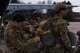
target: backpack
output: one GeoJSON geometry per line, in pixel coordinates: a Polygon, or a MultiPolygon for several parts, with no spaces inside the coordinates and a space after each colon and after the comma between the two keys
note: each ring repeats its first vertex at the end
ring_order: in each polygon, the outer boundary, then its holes
{"type": "MultiPolygon", "coordinates": [[[[55,43],[54,39],[54,35],[53,31],[52,31],[49,33],[43,34],[41,37],[42,44],[44,44],[46,46],[50,46],[54,44],[55,43]]],[[[52,26],[53,19],[52,21],[51,18],[43,25],[42,29],[45,31],[48,30],[52,30],[52,26]]]]}

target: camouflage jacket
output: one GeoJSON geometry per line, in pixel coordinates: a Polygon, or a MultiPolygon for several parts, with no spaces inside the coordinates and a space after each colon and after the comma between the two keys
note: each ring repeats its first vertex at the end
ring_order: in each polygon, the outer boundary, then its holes
{"type": "Polygon", "coordinates": [[[14,27],[13,26],[11,23],[12,22],[9,22],[6,27],[4,32],[5,38],[5,39],[7,46],[8,52],[12,51],[10,52],[13,53],[24,53],[25,51],[26,50],[30,47],[33,42],[33,40],[31,39],[29,39],[28,34],[26,37],[28,38],[25,38],[24,34],[25,35],[27,34],[23,33],[24,32],[20,29],[18,29],[14,27]]]}
{"type": "MultiPolygon", "coordinates": [[[[55,37],[54,42],[55,40],[55,44],[52,48],[51,46],[52,49],[49,51],[53,51],[50,53],[68,53],[66,52],[70,53],[73,53],[70,39],[69,40],[68,33],[67,22],[57,15],[55,15],[53,19],[52,17],[50,21],[54,21],[52,22],[52,26],[53,30],[52,28],[53,32],[54,33],[55,33],[54,39],[55,37]]],[[[43,26],[42,24],[41,27],[43,26]]]]}
{"type": "MultiPolygon", "coordinates": [[[[55,45],[62,45],[61,46],[62,48],[66,50],[63,51],[69,51],[67,52],[72,53],[72,47],[70,39],[68,35],[68,33],[67,22],[57,15],[55,15],[55,17],[53,19],[53,29],[54,27],[53,31],[55,31],[56,35],[55,39],[57,40],[55,45]],[[58,36],[57,37],[57,35],[58,35],[58,36]]],[[[57,46],[55,46],[55,47],[56,47],[57,46]]]]}

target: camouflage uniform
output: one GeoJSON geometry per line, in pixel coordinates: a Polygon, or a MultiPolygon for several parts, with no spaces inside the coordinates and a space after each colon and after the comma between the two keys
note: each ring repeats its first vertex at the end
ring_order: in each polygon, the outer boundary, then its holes
{"type": "Polygon", "coordinates": [[[56,50],[55,50],[57,53],[67,53],[68,50],[68,53],[72,53],[72,46],[71,46],[71,43],[69,37],[68,36],[67,24],[65,20],[63,20],[62,18],[57,15],[54,17],[53,27],[54,27],[54,30],[56,32],[57,35],[56,36],[58,35],[58,37],[56,38],[57,41],[56,41],[55,47],[54,48],[56,48],[56,50]],[[58,48],[57,46],[59,46],[58,48]],[[61,50],[59,51],[59,50],[61,50]],[[59,38],[58,38],[59,37],[59,38]],[[58,49],[59,49],[59,50],[58,49]],[[57,50],[58,50],[58,51],[57,50]],[[60,52],[61,51],[61,52],[60,52]]]}
{"type": "Polygon", "coordinates": [[[44,48],[42,52],[43,53],[73,53],[73,51],[70,39],[68,35],[68,30],[66,21],[62,19],[66,14],[67,10],[67,8],[65,4],[63,3],[59,3],[54,5],[54,9],[56,13],[56,15],[52,18],[42,22],[41,24],[40,22],[40,27],[37,29],[39,30],[37,30],[41,37],[41,43],[39,44],[39,48],[44,48]],[[63,14],[63,12],[64,12],[64,13],[63,14]]]}
{"type": "Polygon", "coordinates": [[[69,37],[68,37],[68,29],[67,29],[67,24],[66,21],[59,17],[58,15],[55,15],[55,17],[50,19],[49,21],[45,22],[46,23],[40,24],[40,27],[42,28],[43,32],[45,31],[45,28],[47,28],[48,29],[52,27],[52,30],[51,31],[53,32],[53,37],[51,33],[50,34],[49,33],[45,33],[45,34],[44,33],[41,33],[41,44],[39,45],[39,47],[44,47],[44,49],[43,50],[42,53],[73,53],[73,51],[72,51],[72,46],[71,46],[71,43],[69,37]],[[48,28],[46,26],[44,27],[44,25],[48,22],[48,25],[49,27],[48,28]],[[52,22],[51,24],[51,27],[49,25],[50,25],[50,23],[49,22],[51,21],[52,22]],[[52,21],[53,21],[53,22],[52,21]],[[47,51],[47,52],[46,52],[47,51]]]}
{"type": "Polygon", "coordinates": [[[26,35],[27,38],[29,36],[25,33],[23,33],[22,29],[20,29],[13,27],[12,23],[10,22],[9,22],[5,29],[4,34],[5,35],[5,39],[7,47],[6,49],[7,53],[26,53],[28,48],[32,45],[33,41],[33,39],[25,38],[24,34],[25,35],[26,35]]]}

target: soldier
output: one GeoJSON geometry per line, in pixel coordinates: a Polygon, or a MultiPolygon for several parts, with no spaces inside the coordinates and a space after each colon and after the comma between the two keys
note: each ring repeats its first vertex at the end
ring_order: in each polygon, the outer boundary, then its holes
{"type": "Polygon", "coordinates": [[[73,53],[73,51],[70,40],[68,36],[68,32],[67,25],[66,21],[63,19],[64,15],[65,17],[67,12],[67,8],[66,4],[62,3],[58,3],[54,5],[54,9],[56,14],[54,17],[55,18],[50,18],[47,20],[42,24],[40,26],[37,30],[37,31],[39,34],[41,38],[41,43],[39,44],[39,48],[42,48],[40,47],[44,48],[43,51],[43,53],[73,53]]]}
{"type": "Polygon", "coordinates": [[[7,47],[6,50],[7,53],[26,53],[28,48],[30,48],[28,47],[32,45],[29,45],[33,43],[33,40],[31,39],[27,40],[27,43],[25,40],[24,35],[26,34],[23,34],[22,27],[23,26],[25,26],[23,24],[25,20],[25,17],[18,13],[17,12],[9,22],[5,28],[4,34],[7,47]]]}

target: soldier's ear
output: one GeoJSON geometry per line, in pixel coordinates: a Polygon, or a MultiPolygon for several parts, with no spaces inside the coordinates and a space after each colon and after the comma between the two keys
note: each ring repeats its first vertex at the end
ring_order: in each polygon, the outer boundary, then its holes
{"type": "Polygon", "coordinates": [[[2,16],[5,11],[5,9],[6,9],[8,5],[10,0],[0,0],[0,16],[2,16]]]}

